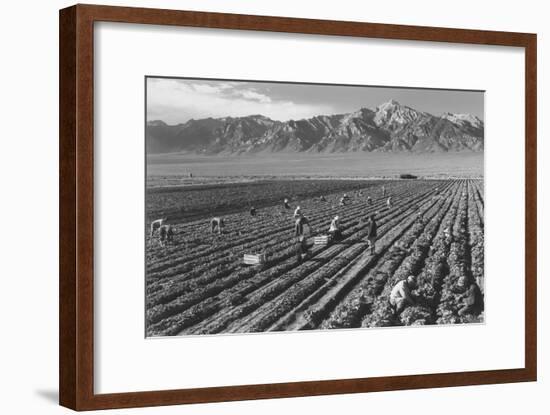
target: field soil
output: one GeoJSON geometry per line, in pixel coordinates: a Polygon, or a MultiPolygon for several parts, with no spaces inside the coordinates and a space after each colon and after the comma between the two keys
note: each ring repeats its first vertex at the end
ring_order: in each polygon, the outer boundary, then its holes
{"type": "Polygon", "coordinates": [[[463,276],[478,282],[483,290],[484,258],[483,181],[479,179],[450,179],[446,180],[288,180],[201,186],[192,189],[176,186],[147,192],[148,221],[163,213],[172,213],[171,222],[175,230],[174,243],[162,247],[156,236],[148,236],[146,242],[146,331],[148,336],[160,336],[393,326],[484,322],[483,312],[459,316],[460,296],[455,290],[458,279],[463,276]],[[388,305],[389,292],[395,283],[409,275],[416,275],[419,284],[413,293],[418,302],[397,316],[388,305]],[[290,198],[292,207],[300,206],[312,226],[306,238],[311,252],[305,260],[297,262],[292,212],[281,205],[284,197],[290,198]],[[313,244],[314,235],[326,235],[331,219],[339,214],[343,239],[325,246],[313,244]],[[376,214],[378,233],[375,253],[371,254],[367,241],[368,216],[376,214]],[[208,214],[223,211],[226,225],[223,234],[211,234],[208,214]],[[266,262],[260,266],[243,265],[243,254],[265,254],[266,262]],[[340,207],[339,201],[345,192],[350,198],[350,203],[340,207]],[[248,209],[251,204],[258,208],[258,216],[250,216],[248,209]],[[176,215],[181,203],[184,214],[176,215]],[[392,205],[387,204],[387,196],[392,196],[392,205]]]}

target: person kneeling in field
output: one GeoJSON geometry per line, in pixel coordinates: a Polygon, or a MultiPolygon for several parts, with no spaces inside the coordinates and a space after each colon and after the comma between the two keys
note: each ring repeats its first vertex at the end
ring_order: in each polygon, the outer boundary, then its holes
{"type": "Polygon", "coordinates": [[[407,306],[415,305],[415,302],[411,295],[411,290],[414,289],[416,285],[416,281],[414,276],[410,275],[407,279],[399,281],[392,289],[389,300],[390,306],[395,310],[396,314],[400,314],[407,306]]]}
{"type": "Polygon", "coordinates": [[[475,282],[468,284],[468,278],[462,275],[457,282],[457,286],[452,291],[460,294],[458,306],[458,315],[462,316],[466,314],[471,314],[478,315],[483,309],[483,296],[479,287],[475,282]]]}
{"type": "Polygon", "coordinates": [[[224,222],[223,218],[217,217],[212,218],[212,219],[210,223],[211,227],[211,233],[213,233],[217,230],[218,234],[222,234],[222,233],[224,226],[224,222]]]}
{"type": "Polygon", "coordinates": [[[165,246],[169,243],[173,243],[174,230],[173,229],[172,225],[161,225],[159,229],[159,241],[161,246],[165,246]]]}
{"type": "Polygon", "coordinates": [[[256,216],[256,211],[255,207],[252,206],[250,209],[250,215],[252,216],[256,216]]]}
{"type": "Polygon", "coordinates": [[[367,238],[369,243],[371,256],[375,253],[375,247],[377,235],[377,225],[375,221],[375,215],[371,214],[368,226],[367,238]]]}
{"type": "Polygon", "coordinates": [[[335,216],[331,222],[328,232],[332,239],[337,241],[342,239],[342,234],[340,228],[339,220],[339,216],[335,216]]]}
{"type": "Polygon", "coordinates": [[[150,236],[152,237],[157,229],[158,229],[167,221],[167,217],[163,217],[163,218],[158,219],[151,222],[150,229],[150,236]]]}
{"type": "Polygon", "coordinates": [[[300,263],[310,254],[309,249],[306,238],[302,235],[298,237],[296,248],[296,259],[298,263],[300,263]]]}

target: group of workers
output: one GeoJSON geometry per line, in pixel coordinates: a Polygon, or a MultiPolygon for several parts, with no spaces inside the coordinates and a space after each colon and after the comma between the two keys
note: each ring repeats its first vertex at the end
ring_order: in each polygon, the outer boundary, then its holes
{"type": "MultiPolygon", "coordinates": [[[[309,233],[313,233],[309,221],[302,211],[300,206],[297,206],[294,212],[293,217],[295,221],[294,230],[294,235],[297,241],[296,248],[296,253],[297,261],[300,262],[310,254],[309,248],[304,233],[305,226],[308,226],[309,233]]],[[[377,227],[375,213],[370,214],[367,226],[367,238],[371,254],[374,255],[377,235],[377,227]]],[[[339,241],[343,239],[343,236],[340,221],[340,215],[335,215],[331,221],[328,230],[328,235],[331,241],[339,241]]]]}
{"type": "MultiPolygon", "coordinates": [[[[477,315],[483,311],[484,307],[484,302],[483,295],[477,283],[462,275],[450,289],[457,297],[457,315],[462,316],[470,314],[477,315]]],[[[390,306],[397,315],[401,314],[407,307],[416,305],[418,302],[413,295],[412,292],[417,286],[416,276],[410,274],[407,278],[397,282],[390,292],[389,301],[390,306]]]]}
{"type": "Polygon", "coordinates": [[[150,226],[150,236],[153,237],[154,233],[158,230],[159,238],[159,242],[161,246],[165,246],[169,243],[173,243],[174,233],[175,233],[174,229],[172,225],[166,223],[168,217],[164,217],[153,221],[150,226]]]}
{"type": "MultiPolygon", "coordinates": [[[[460,277],[452,289],[454,293],[458,295],[459,302],[458,315],[462,316],[468,314],[479,314],[483,308],[483,296],[478,285],[466,277],[460,277]]],[[[417,286],[415,275],[410,276],[396,283],[391,290],[388,303],[397,316],[406,308],[418,304],[412,292],[417,286]]],[[[294,226],[294,236],[296,240],[296,259],[299,264],[311,254],[310,247],[304,234],[305,227],[308,227],[309,233],[313,232],[309,221],[302,211],[301,207],[297,206],[293,212],[294,226]]],[[[151,238],[158,230],[160,246],[165,246],[173,241],[175,232],[173,226],[167,223],[167,217],[151,221],[150,232],[151,238]]],[[[375,213],[371,213],[368,219],[366,235],[371,255],[376,255],[377,226],[375,213]]],[[[329,240],[338,241],[343,239],[339,214],[332,218],[328,230],[329,240]]],[[[220,217],[215,217],[210,220],[210,232],[222,234],[225,226],[224,219],[220,217]]],[[[349,196],[345,193],[339,200],[340,206],[344,206],[350,202],[349,196]]],[[[444,229],[445,240],[452,240],[452,231],[448,227],[444,229]]],[[[292,210],[289,199],[285,198],[282,203],[285,210],[292,210]]],[[[388,196],[386,203],[387,208],[393,208],[392,196],[388,196]]],[[[250,216],[257,216],[257,209],[252,205],[249,210],[250,216]]],[[[368,205],[372,207],[373,201],[369,195],[366,199],[368,205]]],[[[386,198],[386,188],[382,185],[382,197],[386,198]]],[[[319,196],[320,201],[326,201],[325,196],[319,196]]],[[[417,217],[422,220],[420,212],[417,217]]]]}

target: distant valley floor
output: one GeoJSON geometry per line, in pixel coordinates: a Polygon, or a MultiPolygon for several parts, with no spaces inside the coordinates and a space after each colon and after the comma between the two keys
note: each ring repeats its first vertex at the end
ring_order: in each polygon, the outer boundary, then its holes
{"type": "Polygon", "coordinates": [[[463,152],[459,153],[400,154],[376,153],[340,153],[316,155],[298,153],[255,156],[206,156],[176,153],[147,155],[147,174],[149,183],[156,177],[169,176],[218,177],[302,177],[306,176],[321,177],[369,177],[394,178],[401,174],[408,173],[427,178],[470,177],[483,177],[484,169],[484,152],[463,152]]]}

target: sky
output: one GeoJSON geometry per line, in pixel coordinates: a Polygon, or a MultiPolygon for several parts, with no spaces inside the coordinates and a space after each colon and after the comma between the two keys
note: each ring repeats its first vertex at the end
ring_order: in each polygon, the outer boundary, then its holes
{"type": "Polygon", "coordinates": [[[468,113],[484,119],[484,93],[477,91],[445,90],[367,86],[354,86],[237,81],[172,78],[149,78],[147,80],[147,121],[160,120],[172,125],[186,122],[191,119],[218,118],[229,116],[236,117],[258,114],[280,121],[297,120],[318,115],[329,115],[353,112],[365,107],[373,109],[383,103],[393,99],[406,106],[435,115],[440,115],[446,112],[457,113],[468,113]]]}

